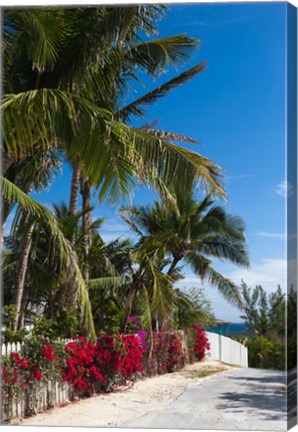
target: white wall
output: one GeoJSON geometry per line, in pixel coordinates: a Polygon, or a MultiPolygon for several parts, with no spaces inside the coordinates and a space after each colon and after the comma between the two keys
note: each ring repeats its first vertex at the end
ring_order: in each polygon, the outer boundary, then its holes
{"type": "Polygon", "coordinates": [[[227,337],[214,333],[206,332],[210,345],[210,351],[207,353],[206,360],[219,360],[228,363],[245,367],[248,367],[248,351],[246,347],[240,343],[233,340],[227,337]]]}

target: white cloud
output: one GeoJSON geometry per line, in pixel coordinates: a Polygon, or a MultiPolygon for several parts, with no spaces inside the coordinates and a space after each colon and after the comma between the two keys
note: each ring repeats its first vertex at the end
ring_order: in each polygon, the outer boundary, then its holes
{"type": "Polygon", "coordinates": [[[100,231],[100,234],[104,241],[108,243],[122,236],[134,238],[134,235],[129,228],[129,226],[116,220],[117,219],[110,219],[106,222],[104,222],[100,231]]]}
{"type": "Polygon", "coordinates": [[[284,180],[277,185],[275,189],[275,194],[284,198],[293,196],[295,192],[294,188],[288,181],[284,180]]]}
{"type": "MultiPolygon", "coordinates": [[[[242,280],[249,286],[253,288],[257,285],[261,285],[267,292],[271,292],[277,290],[277,285],[281,285],[282,290],[286,292],[287,263],[287,259],[281,259],[265,258],[258,262],[252,264],[250,269],[236,269],[226,273],[219,269],[225,277],[227,277],[236,283],[240,285],[242,280]]],[[[204,287],[205,289],[206,297],[211,301],[214,312],[218,319],[225,319],[234,322],[238,322],[241,312],[237,309],[229,304],[218,291],[217,289],[205,283],[201,283],[200,279],[190,272],[186,274],[186,278],[180,281],[176,284],[179,288],[187,287],[204,287]]],[[[295,283],[296,279],[296,264],[291,262],[294,260],[289,260],[288,264],[288,276],[290,283],[295,283]]]]}
{"type": "Polygon", "coordinates": [[[240,283],[242,279],[249,286],[253,287],[257,285],[262,285],[265,290],[271,291],[275,291],[279,283],[284,290],[286,287],[286,265],[287,261],[284,259],[279,259],[265,258],[259,263],[252,264],[250,269],[238,269],[233,271],[226,275],[228,277],[237,283],[240,283]]]}
{"type": "MultiPolygon", "coordinates": [[[[227,273],[220,270],[225,277],[227,277],[239,285],[242,280],[250,286],[254,287],[256,285],[262,285],[264,289],[271,291],[275,291],[279,283],[285,290],[286,270],[287,261],[284,259],[266,258],[257,263],[253,263],[249,269],[244,269],[238,268],[227,273]]],[[[207,284],[202,284],[199,278],[192,273],[188,273],[185,278],[177,283],[177,286],[181,287],[185,286],[188,287],[195,286],[199,287],[207,284]]]]}
{"type": "Polygon", "coordinates": [[[257,234],[258,236],[272,238],[272,239],[285,240],[285,237],[286,239],[285,233],[279,233],[263,232],[257,232],[257,234]]]}

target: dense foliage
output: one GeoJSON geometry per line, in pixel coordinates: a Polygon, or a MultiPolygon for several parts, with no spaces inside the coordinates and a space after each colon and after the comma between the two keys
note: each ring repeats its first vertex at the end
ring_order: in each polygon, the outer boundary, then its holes
{"type": "MultiPolygon", "coordinates": [[[[3,52],[3,167],[2,190],[3,200],[1,236],[3,243],[4,300],[7,319],[5,341],[21,340],[25,335],[26,321],[39,320],[34,332],[45,337],[80,335],[96,338],[95,330],[107,333],[126,333],[127,319],[132,314],[139,315],[146,330],[172,330],[210,319],[207,303],[200,303],[198,288],[190,295],[174,287],[175,282],[184,277],[183,266],[188,263],[202,280],[208,280],[231,303],[242,305],[238,287],[213,268],[212,261],[216,257],[244,266],[248,264],[243,220],[228,214],[212,200],[226,196],[223,186],[221,168],[216,163],[188,148],[196,139],[174,132],[157,129],[153,123],[135,127],[134,121],[145,116],[146,108],[205,70],[204,60],[185,70],[185,64],[201,41],[185,34],[157,37],[157,23],[166,13],[167,7],[160,5],[133,5],[128,7],[58,8],[6,9],[4,15],[3,52]],[[97,196],[104,206],[117,203],[133,196],[137,183],[154,188],[160,199],[152,211],[165,228],[146,233],[145,243],[141,230],[138,243],[124,238],[105,243],[101,237],[103,218],[94,218],[93,195],[97,196]],[[71,168],[69,203],[53,204],[50,209],[32,198],[31,193],[48,191],[67,163],[71,168]],[[184,69],[154,88],[153,82],[172,67],[184,69]],[[207,196],[197,203],[193,192],[199,185],[207,196]],[[139,84],[146,73],[146,82],[152,81],[148,92],[139,84]],[[140,97],[127,103],[126,95],[140,92],[140,97]],[[4,224],[10,216],[13,221],[3,236],[4,224]]],[[[133,207],[125,210],[126,214],[137,210],[133,207]]]]}
{"type": "Polygon", "coordinates": [[[248,330],[248,338],[246,342],[248,347],[249,365],[255,367],[277,369],[285,369],[285,337],[286,311],[287,301],[286,296],[282,291],[280,286],[273,292],[268,295],[262,286],[257,286],[253,289],[249,288],[246,284],[242,283],[242,287],[244,302],[243,314],[242,318],[248,330]]]}
{"type": "MultiPolygon", "coordinates": [[[[115,289],[123,285],[124,275],[111,258],[113,252],[103,242],[98,232],[101,220],[92,220],[91,196],[93,192],[107,204],[131,197],[137,183],[153,187],[164,201],[175,201],[172,191],[174,185],[180,194],[202,182],[213,196],[224,196],[220,167],[207,158],[178,144],[195,143],[195,139],[176,133],[158,130],[151,125],[135,127],[132,119],[144,116],[146,107],[203,71],[206,63],[200,62],[144,94],[140,81],[143,75],[156,79],[172,66],[183,66],[199,42],[194,37],[179,34],[156,39],[158,20],[164,16],[167,7],[160,5],[135,5],[127,7],[58,8],[5,9],[2,53],[4,61],[2,110],[3,114],[3,176],[2,180],[3,212],[1,231],[1,247],[4,239],[4,283],[5,305],[13,304],[16,310],[12,326],[14,333],[23,328],[28,311],[56,320],[62,308],[75,308],[82,333],[95,337],[94,318],[99,319],[107,305],[108,313],[101,325],[103,329],[122,300],[115,295],[115,289]],[[69,205],[53,205],[53,211],[33,199],[30,193],[48,190],[64,163],[71,165],[72,175],[70,190],[69,205]],[[13,210],[17,210],[9,233],[3,240],[3,227],[13,210]],[[126,105],[126,94],[131,89],[142,92],[142,96],[126,105]],[[100,315],[94,317],[98,303],[101,308],[100,315]],[[94,290],[111,290],[97,294],[94,290]],[[79,210],[79,193],[82,199],[79,210]]],[[[107,325],[118,327],[117,318],[107,325]]]]}

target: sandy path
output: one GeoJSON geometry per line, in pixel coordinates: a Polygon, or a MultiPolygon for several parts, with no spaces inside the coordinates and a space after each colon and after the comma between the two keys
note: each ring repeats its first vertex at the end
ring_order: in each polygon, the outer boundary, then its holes
{"type": "Polygon", "coordinates": [[[231,367],[215,361],[197,363],[186,366],[183,370],[174,373],[141,380],[137,382],[131,387],[118,390],[108,394],[101,394],[66,406],[62,408],[57,407],[45,413],[34,416],[30,418],[21,420],[20,424],[25,426],[29,425],[44,426],[67,426],[120,427],[121,425],[151,412],[161,411],[170,403],[179,397],[185,390],[189,383],[194,380],[202,382],[209,378],[199,377],[202,373],[204,375],[212,371],[222,372],[231,369],[231,367]]]}

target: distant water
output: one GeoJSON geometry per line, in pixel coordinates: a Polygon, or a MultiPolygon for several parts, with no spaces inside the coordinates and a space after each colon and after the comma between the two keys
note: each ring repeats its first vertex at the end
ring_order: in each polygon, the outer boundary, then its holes
{"type": "MultiPolygon", "coordinates": [[[[235,336],[238,334],[242,334],[247,332],[247,329],[243,323],[229,323],[226,329],[226,332],[224,326],[222,326],[221,330],[221,334],[228,336],[235,336]]],[[[216,325],[212,328],[210,328],[205,330],[210,331],[219,334],[220,332],[220,330],[218,326],[216,325]]]]}
{"type": "Polygon", "coordinates": [[[230,323],[227,327],[227,335],[232,335],[240,333],[244,334],[247,330],[247,329],[243,323],[230,323]]]}

